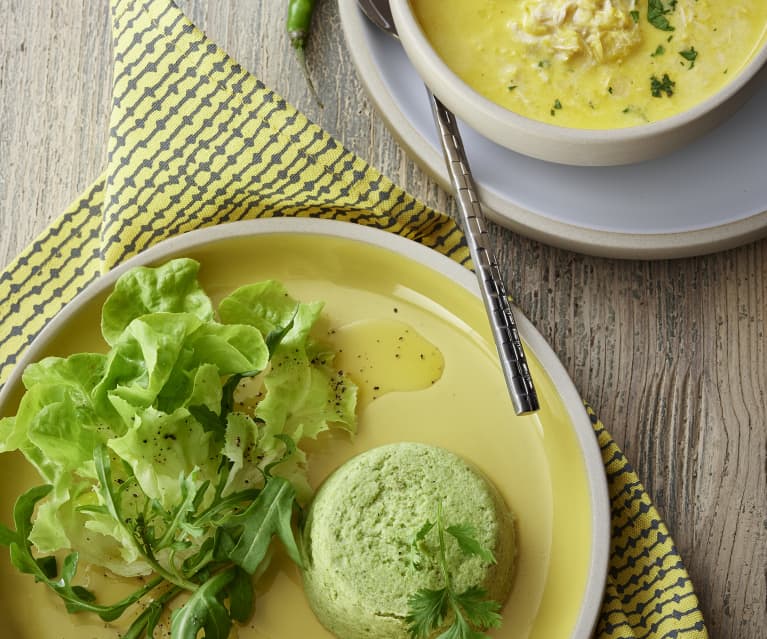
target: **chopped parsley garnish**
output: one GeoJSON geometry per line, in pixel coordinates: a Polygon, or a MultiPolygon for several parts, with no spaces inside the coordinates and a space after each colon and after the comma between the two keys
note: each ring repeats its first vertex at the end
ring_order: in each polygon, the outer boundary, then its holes
{"type": "MultiPolygon", "coordinates": [[[[479,639],[484,637],[483,630],[499,627],[501,623],[500,604],[487,598],[486,590],[477,585],[471,586],[462,592],[457,592],[448,566],[446,544],[451,537],[466,557],[477,556],[487,563],[496,563],[495,558],[490,550],[481,545],[476,538],[476,532],[472,525],[464,524],[444,525],[441,504],[437,504],[436,521],[428,521],[419,529],[413,544],[417,552],[438,565],[444,586],[438,589],[420,589],[408,599],[409,611],[406,619],[411,639],[422,639],[430,636],[448,620],[453,621],[446,631],[439,636],[460,639],[479,639]],[[432,530],[436,533],[438,544],[436,556],[427,556],[423,541],[432,530]]],[[[420,557],[414,564],[416,568],[421,568],[422,561],[420,557]]]]}
{"type": "Polygon", "coordinates": [[[679,52],[679,55],[690,63],[688,68],[691,69],[694,67],[698,54],[693,45],[689,49],[683,50],[679,52]]]}
{"type": "Polygon", "coordinates": [[[613,94],[613,87],[611,86],[608,87],[608,92],[609,94],[613,94]]]}
{"type": "Polygon", "coordinates": [[[562,105],[561,101],[559,99],[555,99],[553,106],[550,110],[550,114],[551,116],[555,116],[556,114],[556,110],[560,110],[563,108],[562,105]]]}
{"type": "Polygon", "coordinates": [[[668,8],[665,7],[662,0],[648,0],[648,5],[647,16],[648,22],[658,29],[664,31],[673,31],[674,27],[669,22],[666,16],[668,13],[672,12],[676,5],[676,1],[672,0],[668,8]]]}
{"type": "Polygon", "coordinates": [[[640,16],[639,11],[635,10],[631,10],[633,11],[630,11],[630,15],[635,24],[639,22],[639,18],[640,16]]]}
{"type": "Polygon", "coordinates": [[[517,88],[518,85],[511,83],[507,87],[509,91],[511,91],[517,88]]]}
{"type": "Polygon", "coordinates": [[[673,95],[675,84],[675,82],[671,80],[668,74],[664,74],[660,81],[654,74],[651,78],[651,93],[653,97],[661,98],[664,92],[669,98],[673,95]]]}
{"type": "Polygon", "coordinates": [[[651,57],[656,57],[664,54],[665,52],[665,47],[662,45],[658,45],[658,46],[655,51],[651,54],[650,53],[651,57]]]}

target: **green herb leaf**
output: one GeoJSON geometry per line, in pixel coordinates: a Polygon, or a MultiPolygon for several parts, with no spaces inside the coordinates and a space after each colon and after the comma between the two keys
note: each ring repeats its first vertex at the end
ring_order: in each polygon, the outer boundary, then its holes
{"type": "Polygon", "coordinates": [[[467,555],[472,556],[479,556],[485,561],[492,564],[496,563],[496,559],[491,551],[480,544],[476,538],[476,529],[472,526],[468,524],[456,524],[445,528],[445,532],[451,535],[457,542],[462,551],[467,555]]]}
{"type": "Polygon", "coordinates": [[[17,541],[17,535],[12,531],[4,525],[0,524],[0,545],[9,546],[13,543],[17,541]]]}
{"type": "Polygon", "coordinates": [[[33,575],[36,580],[46,584],[64,601],[69,612],[88,611],[96,613],[105,621],[114,621],[129,607],[158,585],[163,580],[154,579],[126,598],[112,605],[99,605],[94,603],[95,597],[83,587],[71,584],[77,572],[78,553],[74,552],[67,555],[64,559],[60,578],[56,579],[49,577],[50,565],[47,561],[40,562],[33,557],[27,536],[32,528],[32,515],[37,502],[50,493],[51,487],[47,485],[30,489],[18,498],[14,507],[13,516],[17,532],[9,531],[15,538],[10,545],[10,555],[12,564],[21,572],[33,575]]]}
{"type": "Polygon", "coordinates": [[[285,448],[282,456],[266,465],[263,469],[264,476],[268,478],[271,476],[271,470],[278,465],[281,464],[289,459],[296,453],[297,448],[293,439],[287,435],[280,433],[273,436],[278,440],[283,442],[285,448]]]}
{"type": "Polygon", "coordinates": [[[465,618],[457,613],[453,624],[443,633],[438,636],[437,639],[486,639],[486,635],[471,628],[465,618]]]}
{"type": "Polygon", "coordinates": [[[297,565],[302,566],[301,556],[292,531],[291,522],[295,497],[295,492],[291,484],[283,478],[273,476],[268,478],[263,490],[243,514],[230,518],[228,527],[243,525],[242,532],[235,546],[229,554],[230,559],[250,574],[254,573],[266,555],[273,536],[277,536],[282,542],[289,556],[297,565]]]}
{"type": "Polygon", "coordinates": [[[226,590],[229,601],[229,605],[230,615],[233,620],[245,623],[251,616],[253,612],[255,601],[253,583],[253,577],[242,569],[238,567],[234,579],[228,585],[226,590]]]}
{"type": "Polygon", "coordinates": [[[219,599],[219,595],[234,578],[236,573],[235,569],[229,569],[210,578],[198,588],[183,607],[176,610],[172,616],[171,625],[171,631],[173,639],[197,639],[199,632],[204,629],[205,639],[227,639],[232,625],[232,621],[228,611],[219,599]]]}
{"type": "Polygon", "coordinates": [[[639,11],[635,10],[631,10],[633,11],[630,11],[630,15],[635,24],[639,22],[639,20],[640,16],[639,11]]]}
{"type": "Polygon", "coordinates": [[[150,639],[154,637],[153,633],[156,626],[160,619],[165,605],[178,595],[181,589],[177,587],[172,587],[153,600],[133,622],[125,634],[121,635],[121,639],[138,639],[145,637],[150,639]]]}
{"type": "Polygon", "coordinates": [[[293,315],[287,323],[283,326],[274,328],[266,335],[265,340],[270,356],[271,357],[283,339],[293,327],[295,319],[300,307],[297,304],[293,315]]]}
{"type": "Polygon", "coordinates": [[[446,588],[436,590],[424,589],[419,590],[408,599],[409,612],[405,619],[408,625],[408,632],[413,639],[421,639],[428,636],[435,628],[439,628],[443,623],[446,615],[449,601],[449,594],[446,588]]]}
{"type": "Polygon", "coordinates": [[[669,97],[673,96],[674,90],[675,82],[671,80],[668,74],[664,74],[660,81],[654,74],[651,78],[651,93],[653,97],[661,98],[664,92],[669,97]]]}
{"type": "Polygon", "coordinates": [[[664,54],[665,52],[665,47],[662,45],[658,45],[656,49],[651,55],[651,57],[656,57],[664,54]]]}
{"type": "Polygon", "coordinates": [[[690,63],[688,68],[691,69],[694,67],[698,54],[693,45],[689,49],[680,51],[679,55],[690,63]]]}
{"type": "Polygon", "coordinates": [[[444,584],[443,588],[434,590],[428,589],[420,589],[408,599],[409,610],[406,619],[411,639],[423,639],[442,626],[452,611],[452,624],[436,639],[484,639],[481,631],[501,625],[500,603],[486,599],[487,593],[479,586],[470,587],[461,593],[456,593],[448,567],[445,540],[445,534],[452,536],[466,555],[480,557],[489,562],[496,563],[492,553],[477,541],[475,527],[466,523],[444,526],[441,504],[437,504],[435,522],[428,521],[418,530],[414,546],[423,541],[430,532],[435,529],[439,545],[435,561],[439,565],[444,584]]]}
{"type": "Polygon", "coordinates": [[[424,540],[425,538],[435,525],[435,522],[427,521],[421,527],[417,532],[415,538],[415,543],[418,543],[424,540]]]}
{"type": "Polygon", "coordinates": [[[675,29],[670,24],[666,16],[671,10],[664,7],[662,0],[648,0],[648,5],[647,16],[648,22],[658,29],[664,31],[672,31],[675,29]]]}
{"type": "Polygon", "coordinates": [[[463,610],[470,623],[475,626],[483,629],[500,627],[502,619],[499,613],[501,607],[499,603],[495,601],[487,599],[487,592],[482,588],[475,586],[467,589],[456,597],[457,602],[463,610]]]}
{"type": "Polygon", "coordinates": [[[412,543],[412,558],[411,563],[417,570],[421,570],[423,567],[423,554],[421,548],[422,542],[435,525],[436,522],[426,521],[417,532],[412,543]]]}
{"type": "MultiPolygon", "coordinates": [[[[56,558],[53,556],[45,556],[36,559],[38,565],[48,579],[54,579],[58,573],[58,568],[56,558]]],[[[82,597],[86,598],[91,594],[87,591],[77,593],[82,597]]]]}

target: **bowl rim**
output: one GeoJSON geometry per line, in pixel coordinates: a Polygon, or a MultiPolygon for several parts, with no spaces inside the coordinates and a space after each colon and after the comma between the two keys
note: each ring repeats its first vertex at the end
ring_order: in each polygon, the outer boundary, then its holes
{"type": "Polygon", "coordinates": [[[524,131],[539,138],[572,144],[593,143],[619,144],[635,142],[650,137],[657,138],[697,121],[723,105],[744,88],[767,62],[767,35],[763,35],[761,44],[751,58],[730,81],[709,97],[682,112],[656,121],[633,126],[608,129],[576,128],[552,124],[521,115],[497,104],[479,93],[458,76],[442,59],[433,48],[421,27],[412,8],[412,0],[390,0],[393,18],[400,38],[406,51],[417,50],[419,62],[417,67],[424,81],[444,103],[469,124],[484,120],[498,126],[519,131],[524,131]],[[434,76],[426,77],[421,68],[431,70],[434,76]]]}
{"type": "MultiPolygon", "coordinates": [[[[450,258],[413,240],[379,229],[345,221],[311,218],[262,218],[227,223],[222,225],[198,229],[161,241],[97,278],[69,302],[41,331],[19,359],[5,383],[0,389],[0,416],[6,411],[5,405],[12,400],[25,367],[40,358],[48,341],[53,338],[58,330],[72,318],[83,304],[112,288],[119,277],[131,268],[167,259],[186,250],[195,249],[224,240],[260,235],[294,234],[327,236],[349,240],[396,253],[446,277],[480,299],[479,286],[473,273],[450,258]]],[[[591,513],[590,557],[581,606],[570,639],[589,639],[597,623],[608,572],[611,524],[607,479],[600,447],[589,416],[582,399],[564,366],[548,343],[521,310],[513,306],[520,334],[552,381],[569,416],[585,467],[591,513]]]]}
{"type": "MultiPolygon", "coordinates": [[[[650,260],[687,258],[734,248],[762,238],[767,232],[767,211],[759,209],[741,219],[721,221],[706,227],[654,233],[638,233],[616,230],[604,230],[570,221],[560,221],[552,218],[544,211],[526,208],[509,194],[500,193],[490,188],[475,174],[478,192],[488,219],[532,239],[559,248],[597,257],[650,260]]],[[[377,57],[369,45],[378,38],[389,39],[394,47],[395,39],[385,35],[362,14],[356,0],[339,0],[339,11],[347,48],[357,73],[357,78],[373,108],[382,120],[393,139],[416,164],[445,191],[452,189],[441,150],[436,142],[430,142],[426,136],[431,127],[421,129],[401,107],[396,89],[391,89],[382,68],[386,60],[377,57]]],[[[494,143],[479,132],[479,136],[488,143],[494,143]]],[[[424,90],[423,100],[428,99],[424,90]]]]}

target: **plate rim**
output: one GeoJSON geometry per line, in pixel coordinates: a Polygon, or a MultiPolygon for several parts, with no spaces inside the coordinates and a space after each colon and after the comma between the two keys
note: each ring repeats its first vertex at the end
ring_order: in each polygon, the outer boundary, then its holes
{"type": "MultiPolygon", "coordinates": [[[[447,277],[481,300],[478,283],[473,273],[450,258],[420,243],[384,230],[343,221],[317,218],[262,218],[234,222],[190,231],[164,240],[134,256],[96,279],[71,300],[45,326],[23,353],[0,390],[0,415],[21,380],[21,374],[28,364],[38,359],[47,342],[77,311],[83,303],[112,288],[116,280],[129,269],[166,258],[185,250],[197,249],[222,240],[267,235],[291,234],[324,236],[350,240],[393,252],[447,277]]],[[[532,351],[556,388],[570,419],[584,462],[591,507],[591,551],[583,599],[570,639],[587,639],[591,637],[598,619],[608,571],[610,538],[610,510],[606,474],[599,445],[583,401],[565,368],[548,343],[519,308],[513,305],[521,338],[532,351]]]]}
{"type": "MultiPolygon", "coordinates": [[[[634,234],[595,229],[561,222],[518,206],[487,189],[474,177],[486,216],[494,222],[524,236],[551,246],[599,257],[651,260],[684,258],[703,255],[737,247],[767,236],[767,209],[747,217],[700,229],[662,233],[634,234]]],[[[398,107],[381,77],[368,47],[358,45],[365,42],[365,18],[358,9],[356,0],[339,0],[338,4],[341,23],[348,50],[357,72],[357,76],[367,96],[394,139],[416,163],[446,191],[453,192],[442,154],[426,141],[422,134],[398,107]]]]}

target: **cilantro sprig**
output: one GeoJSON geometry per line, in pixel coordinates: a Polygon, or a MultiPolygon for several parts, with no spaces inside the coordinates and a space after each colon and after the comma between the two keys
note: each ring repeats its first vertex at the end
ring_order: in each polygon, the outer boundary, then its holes
{"type": "Polygon", "coordinates": [[[452,537],[465,556],[477,556],[489,564],[497,562],[492,552],[480,544],[476,537],[476,530],[469,524],[456,524],[445,527],[441,503],[437,504],[435,521],[427,521],[418,531],[413,544],[417,555],[416,564],[421,565],[423,560],[431,560],[438,565],[444,586],[438,589],[420,589],[408,599],[409,612],[406,618],[411,639],[423,639],[450,620],[450,625],[439,635],[438,639],[484,639],[483,631],[501,626],[500,604],[487,598],[487,592],[478,585],[471,586],[461,592],[457,592],[447,563],[447,537],[452,537]],[[436,556],[428,556],[423,542],[433,530],[436,534],[438,542],[436,556]]]}

